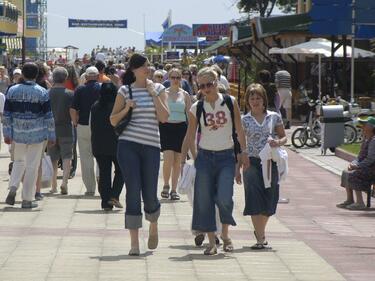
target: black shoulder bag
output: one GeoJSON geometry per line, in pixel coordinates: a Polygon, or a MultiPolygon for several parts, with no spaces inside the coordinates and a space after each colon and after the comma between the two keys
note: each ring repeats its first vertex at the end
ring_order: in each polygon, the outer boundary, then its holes
{"type": "MultiPolygon", "coordinates": [[[[132,115],[132,108],[129,108],[129,110],[125,117],[120,121],[118,123],[114,128],[115,134],[118,136],[120,136],[129,123],[130,123],[132,115]]],[[[133,99],[131,86],[130,85],[128,86],[129,98],[132,99],[133,99]]]]}

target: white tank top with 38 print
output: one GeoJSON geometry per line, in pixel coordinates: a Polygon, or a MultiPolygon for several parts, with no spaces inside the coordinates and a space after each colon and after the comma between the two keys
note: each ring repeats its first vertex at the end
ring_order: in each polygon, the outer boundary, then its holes
{"type": "MultiPolygon", "coordinates": [[[[233,148],[232,129],[232,123],[230,111],[226,104],[223,101],[223,95],[219,93],[219,98],[216,100],[214,108],[212,108],[211,104],[205,101],[204,102],[203,106],[206,113],[206,118],[207,126],[205,126],[204,119],[204,115],[202,112],[200,121],[201,127],[201,134],[199,143],[199,147],[203,149],[214,151],[219,151],[233,148]]],[[[190,110],[192,114],[196,117],[197,106],[198,102],[195,102],[192,106],[190,110]]],[[[235,98],[231,96],[232,102],[234,105],[235,98]]]]}

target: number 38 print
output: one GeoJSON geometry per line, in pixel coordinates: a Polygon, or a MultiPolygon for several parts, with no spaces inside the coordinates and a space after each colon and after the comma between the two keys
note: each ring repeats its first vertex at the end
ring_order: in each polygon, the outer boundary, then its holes
{"type": "Polygon", "coordinates": [[[206,118],[207,126],[211,127],[210,128],[210,130],[216,130],[220,128],[220,127],[224,127],[224,126],[228,121],[228,119],[226,117],[226,113],[223,111],[219,111],[214,114],[212,113],[206,113],[206,118]]]}

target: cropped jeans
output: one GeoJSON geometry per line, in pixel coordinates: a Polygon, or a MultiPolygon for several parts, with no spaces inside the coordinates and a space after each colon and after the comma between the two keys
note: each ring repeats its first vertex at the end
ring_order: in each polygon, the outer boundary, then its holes
{"type": "Polygon", "coordinates": [[[197,157],[195,161],[196,175],[194,187],[194,196],[193,217],[192,230],[202,232],[215,232],[217,229],[215,217],[215,203],[219,210],[221,224],[237,225],[232,215],[233,209],[233,188],[235,172],[235,157],[233,149],[218,151],[214,151],[199,149],[197,157]]]}
{"type": "Polygon", "coordinates": [[[118,140],[117,157],[125,183],[126,193],[125,229],[137,229],[142,227],[141,195],[144,203],[145,219],[151,222],[157,222],[160,215],[160,203],[157,196],[158,178],[160,163],[160,149],[156,147],[141,144],[134,142],[123,140],[118,140]]]}

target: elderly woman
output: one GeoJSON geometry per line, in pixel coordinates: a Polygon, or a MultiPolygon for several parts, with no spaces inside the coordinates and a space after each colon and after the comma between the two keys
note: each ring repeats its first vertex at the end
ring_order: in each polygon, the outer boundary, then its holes
{"type": "Polygon", "coordinates": [[[241,118],[247,141],[247,150],[250,161],[250,168],[244,171],[245,206],[243,214],[246,216],[250,216],[254,227],[254,234],[257,241],[251,248],[254,250],[262,250],[268,244],[265,239],[265,231],[269,218],[276,213],[276,209],[279,197],[279,174],[278,167],[275,162],[271,161],[271,167],[270,186],[265,185],[266,180],[263,176],[261,160],[261,154],[267,143],[273,148],[279,147],[285,144],[287,140],[282,120],[279,114],[273,111],[267,110],[268,103],[266,91],[261,84],[252,84],[247,88],[245,97],[246,107],[249,112],[241,118]]]}
{"type": "Polygon", "coordinates": [[[335,206],[352,210],[360,210],[365,209],[365,205],[363,201],[362,194],[363,191],[368,191],[375,180],[375,117],[368,117],[368,119],[359,121],[364,124],[363,129],[363,133],[364,139],[357,159],[350,163],[347,170],[343,171],[342,176],[341,186],[346,189],[347,197],[345,201],[335,206]],[[354,203],[353,190],[355,191],[357,201],[354,203]]]}

